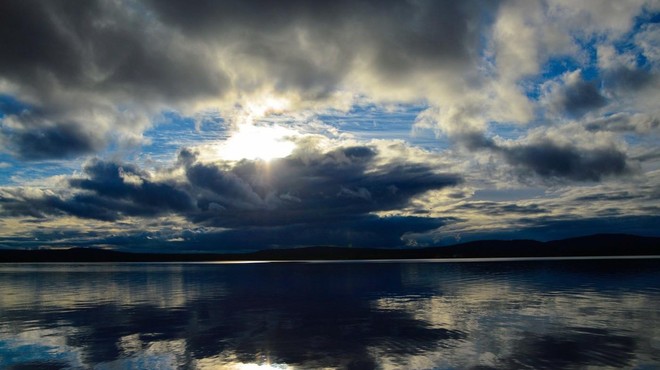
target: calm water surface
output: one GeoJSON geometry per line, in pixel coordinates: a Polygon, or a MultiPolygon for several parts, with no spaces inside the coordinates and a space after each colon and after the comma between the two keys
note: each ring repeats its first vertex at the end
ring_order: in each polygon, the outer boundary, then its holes
{"type": "Polygon", "coordinates": [[[626,261],[558,261],[463,263],[276,263],[245,264],[82,264],[0,265],[0,369],[408,369],[625,368],[648,369],[660,368],[660,260],[630,260],[626,261]]]}

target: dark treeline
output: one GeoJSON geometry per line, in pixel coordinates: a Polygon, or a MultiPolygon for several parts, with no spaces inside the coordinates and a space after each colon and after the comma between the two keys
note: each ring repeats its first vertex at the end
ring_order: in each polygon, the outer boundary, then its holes
{"type": "Polygon", "coordinates": [[[491,240],[477,241],[448,246],[408,249],[386,249],[364,248],[328,247],[323,246],[287,249],[272,249],[246,253],[226,253],[222,254],[200,253],[175,254],[169,253],[142,253],[122,252],[92,248],[21,250],[0,250],[0,262],[185,262],[208,261],[249,261],[260,260],[271,261],[294,260],[353,260],[400,259],[467,258],[545,257],[598,256],[617,256],[636,255],[641,256],[660,255],[660,237],[647,237],[619,234],[601,234],[596,235],[545,242],[530,240],[491,240]]]}

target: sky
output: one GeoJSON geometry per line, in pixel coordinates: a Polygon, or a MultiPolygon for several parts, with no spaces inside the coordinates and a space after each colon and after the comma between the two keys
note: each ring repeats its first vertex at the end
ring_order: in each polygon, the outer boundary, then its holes
{"type": "Polygon", "coordinates": [[[227,252],[316,245],[404,248],[444,245],[479,239],[526,239],[549,240],[605,232],[660,236],[660,1],[420,1],[210,1],[139,0],[41,1],[1,1],[0,7],[0,248],[98,247],[141,252],[227,252]]]}

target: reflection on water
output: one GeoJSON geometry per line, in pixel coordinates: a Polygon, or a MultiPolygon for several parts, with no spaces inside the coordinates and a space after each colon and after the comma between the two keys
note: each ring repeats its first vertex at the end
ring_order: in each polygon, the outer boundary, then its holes
{"type": "Polygon", "coordinates": [[[261,264],[158,264],[0,265],[0,368],[19,369],[331,369],[562,368],[657,368],[660,362],[660,260],[570,261],[471,263],[285,263],[261,264]]]}

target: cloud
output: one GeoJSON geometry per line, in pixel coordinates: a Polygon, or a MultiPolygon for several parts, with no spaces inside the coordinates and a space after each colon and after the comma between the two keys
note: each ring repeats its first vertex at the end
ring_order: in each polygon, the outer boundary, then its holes
{"type": "Polygon", "coordinates": [[[0,133],[3,137],[1,141],[5,144],[7,149],[11,150],[18,158],[26,160],[36,160],[71,157],[83,154],[94,153],[103,147],[103,139],[94,132],[80,126],[76,123],[70,122],[66,123],[56,123],[45,126],[39,126],[19,125],[19,129],[3,129],[0,133]]]}
{"type": "Polygon", "coordinates": [[[466,133],[484,134],[489,128],[495,132],[498,125],[523,124],[562,124],[564,118],[580,118],[588,113],[628,111],[632,113],[657,112],[657,60],[652,51],[655,40],[647,30],[652,28],[648,20],[658,9],[657,4],[645,1],[636,1],[608,4],[586,2],[578,4],[561,0],[548,2],[532,1],[509,1],[501,3],[496,12],[492,26],[484,35],[487,40],[479,66],[479,72],[472,76],[463,75],[466,89],[456,88],[450,96],[439,95],[429,98],[432,106],[418,118],[416,126],[426,128],[434,128],[437,135],[461,142],[460,136],[466,133]],[[639,33],[632,40],[630,35],[636,33],[636,23],[641,24],[639,33]]]}
{"type": "Polygon", "coordinates": [[[482,11],[498,6],[494,2],[468,1],[458,3],[345,1],[313,5],[292,1],[275,4],[261,1],[244,2],[240,4],[205,2],[185,6],[175,1],[90,1],[75,7],[64,1],[55,0],[45,4],[30,1],[3,4],[0,10],[0,48],[4,51],[0,67],[0,93],[13,97],[39,111],[39,121],[14,113],[14,132],[2,134],[13,144],[15,154],[24,159],[37,159],[90,153],[129,138],[138,143],[152,116],[168,108],[195,114],[209,107],[221,108],[227,118],[236,107],[243,109],[260,95],[282,95],[291,103],[331,101],[348,89],[349,100],[356,93],[386,96],[390,90],[394,96],[410,99],[424,98],[425,94],[416,93],[416,87],[424,85],[430,75],[456,75],[457,71],[467,72],[478,60],[481,28],[488,26],[482,11]],[[48,149],[26,145],[33,131],[40,132],[54,143],[74,143],[77,150],[61,153],[48,149]],[[78,136],[77,131],[95,134],[78,136]],[[54,131],[61,131],[59,139],[54,131]]]}
{"type": "Polygon", "coordinates": [[[203,233],[183,232],[182,237],[187,248],[198,250],[217,250],[219,245],[232,251],[241,250],[255,250],[263,246],[280,247],[292,247],[317,245],[349,246],[379,248],[401,247],[409,244],[413,234],[425,232],[436,229],[444,225],[448,221],[440,218],[401,216],[381,217],[373,215],[347,214],[344,218],[324,223],[312,222],[306,223],[302,222],[272,226],[255,226],[215,232],[211,231],[203,233]]]}
{"type": "MultiPolygon", "coordinates": [[[[95,0],[73,8],[66,1],[6,3],[1,6],[0,46],[5,57],[0,63],[0,91],[40,111],[40,119],[28,119],[13,113],[15,127],[1,135],[14,146],[13,153],[24,159],[41,159],[47,156],[73,156],[98,151],[113,143],[139,143],[153,116],[171,108],[192,115],[209,108],[219,109],[228,120],[255,101],[274,95],[286,101],[287,109],[349,107],[359,95],[378,102],[427,102],[435,113],[436,124],[445,135],[465,128],[482,133],[488,122],[526,122],[535,119],[535,100],[527,95],[524,79],[539,75],[548,59],[560,55],[584,62],[579,42],[598,34],[605,40],[597,45],[599,62],[606,71],[605,86],[637,85],[651,69],[624,63],[610,44],[632,26],[635,17],[651,6],[642,1],[617,5],[596,3],[489,1],[434,2],[430,1],[336,1],[331,4],[307,4],[296,1],[279,2],[251,1],[236,3],[199,1],[193,6],[175,1],[95,0]],[[49,141],[75,143],[76,150],[60,153],[26,144],[34,131],[53,137],[61,126],[62,136],[49,141]]],[[[570,115],[579,116],[610,101],[592,81],[575,80],[562,86],[553,104],[570,115]]],[[[633,40],[652,66],[653,27],[646,25],[633,40]]]]}
{"type": "Polygon", "coordinates": [[[610,45],[604,45],[597,48],[598,64],[602,78],[605,91],[614,103],[606,108],[611,112],[624,112],[632,114],[644,114],[657,119],[660,115],[660,110],[656,103],[660,97],[660,74],[658,74],[658,60],[650,53],[637,45],[631,44],[628,48],[620,49],[610,45]]]}
{"type": "Polygon", "coordinates": [[[71,188],[93,192],[100,197],[110,199],[118,202],[127,201],[140,210],[135,210],[138,214],[143,212],[147,215],[170,211],[183,212],[192,208],[192,201],[186,192],[177,188],[177,184],[161,181],[151,181],[148,174],[131,165],[100,161],[93,161],[84,167],[84,171],[88,178],[74,179],[69,180],[71,188]]]}
{"type": "Polygon", "coordinates": [[[630,162],[626,153],[606,137],[586,131],[582,128],[574,125],[567,125],[552,129],[530,130],[526,137],[515,140],[496,140],[477,132],[469,132],[455,135],[454,139],[466,149],[472,152],[478,152],[482,151],[501,158],[515,170],[520,176],[527,177],[534,176],[548,182],[561,181],[600,181],[607,177],[613,177],[625,175],[634,172],[634,167],[630,162]]]}
{"type": "Polygon", "coordinates": [[[627,174],[630,170],[626,161],[627,157],[624,153],[612,147],[602,147],[590,149],[584,149],[568,145],[561,145],[548,140],[538,142],[502,148],[503,156],[507,162],[524,170],[528,170],[544,178],[555,178],[579,181],[599,181],[605,176],[627,174]]]}
{"type": "Polygon", "coordinates": [[[597,1],[586,1],[577,3],[569,0],[555,0],[548,4],[549,8],[548,13],[561,20],[563,24],[561,26],[586,35],[595,34],[601,37],[609,39],[617,39],[627,32],[634,24],[636,15],[646,10],[650,12],[657,11],[658,6],[656,1],[640,0],[632,0],[620,2],[605,3],[597,1]]]}
{"type": "MultiPolygon", "coordinates": [[[[182,149],[177,167],[152,174],[133,165],[93,159],[84,166],[82,175],[70,177],[62,191],[49,191],[5,188],[0,195],[0,207],[6,216],[46,218],[67,215],[85,219],[105,221],[119,221],[130,217],[143,219],[154,217],[181,216],[193,224],[215,228],[223,228],[223,232],[210,234],[235,246],[256,245],[260,243],[293,245],[314,244],[342,244],[394,246],[405,244],[402,238],[406,232],[424,231],[441,226],[442,220],[413,217],[378,218],[373,212],[399,209],[426,192],[453,186],[461,182],[461,176],[439,172],[433,167],[408,161],[404,158],[388,157],[380,153],[379,144],[346,146],[330,149],[308,146],[288,157],[267,162],[260,160],[243,160],[235,163],[221,160],[206,161],[199,148],[182,149]]],[[[189,245],[195,244],[196,237],[187,239],[189,245]]]]}
{"type": "Polygon", "coordinates": [[[95,160],[87,164],[84,169],[86,177],[68,179],[69,187],[66,192],[42,191],[29,189],[5,189],[0,196],[0,204],[4,213],[13,216],[27,216],[41,218],[52,216],[70,215],[85,219],[91,219],[105,221],[114,221],[133,216],[140,217],[156,216],[176,212],[184,212],[193,209],[193,201],[186,192],[176,188],[174,184],[166,182],[155,182],[150,180],[148,174],[131,165],[95,160]]]}
{"type": "Polygon", "coordinates": [[[573,117],[580,117],[592,110],[603,107],[607,104],[607,100],[600,92],[598,87],[594,81],[584,81],[581,71],[578,70],[573,72],[567,73],[561,78],[561,83],[555,84],[548,82],[546,88],[549,90],[545,98],[550,101],[551,107],[561,113],[565,113],[573,117]]]}
{"type": "Polygon", "coordinates": [[[63,89],[71,89],[100,96],[109,95],[119,99],[123,96],[143,101],[153,96],[164,99],[191,99],[199,95],[220,93],[223,87],[223,78],[205,64],[204,54],[197,49],[193,55],[176,36],[150,20],[144,10],[137,9],[136,4],[108,1],[91,1],[73,6],[65,1],[53,1],[46,4],[27,1],[14,4],[2,4],[2,29],[0,41],[4,56],[0,66],[2,77],[19,86],[21,91],[48,103],[54,103],[58,97],[52,95],[63,89]]]}
{"type": "Polygon", "coordinates": [[[461,204],[456,208],[476,211],[491,216],[500,216],[504,214],[511,215],[511,214],[522,215],[534,215],[538,214],[549,213],[549,210],[545,209],[537,204],[521,205],[513,203],[482,201],[475,201],[461,204]]]}
{"type": "MultiPolygon", "coordinates": [[[[342,230],[360,234],[352,225],[385,224],[384,216],[434,215],[444,227],[459,213],[456,202],[465,202],[465,215],[477,204],[489,215],[503,213],[536,219],[555,215],[549,205],[521,202],[513,205],[471,203],[470,195],[490,187],[596,186],[652,178],[658,159],[654,144],[659,120],[658,99],[657,2],[487,1],[340,1],[309,4],[298,1],[197,2],[193,5],[169,0],[94,0],[73,6],[66,0],[44,2],[29,1],[0,3],[0,163],[11,163],[2,180],[20,187],[0,189],[0,207],[15,225],[24,221],[50,225],[76,217],[95,226],[111,220],[133,232],[141,227],[153,230],[166,219],[175,230],[203,228],[219,238],[264,237],[293,233],[306,240],[304,229],[345,244],[342,230]],[[328,147],[292,140],[299,146],[291,156],[267,162],[255,160],[224,162],[211,147],[239,131],[243,124],[264,125],[274,122],[295,127],[303,135],[311,133],[333,137],[328,147]],[[379,128],[378,137],[399,138],[430,150],[363,141],[375,137],[371,127],[379,128]],[[62,184],[45,183],[38,178],[64,176],[82,163],[86,165],[62,184]],[[416,114],[414,135],[435,135],[438,142],[408,135],[407,126],[416,114]],[[440,199],[437,210],[424,206],[432,191],[440,199]],[[441,192],[463,182],[465,192],[441,192]],[[34,179],[43,189],[29,188],[23,179],[34,179]],[[205,140],[207,147],[195,144],[197,138],[205,140]],[[216,123],[202,128],[203,119],[216,123]],[[359,115],[360,125],[350,123],[359,115]]],[[[623,213],[622,199],[614,206],[590,208],[590,215],[623,213]]],[[[423,218],[398,220],[403,224],[437,228],[423,218]]],[[[385,240],[401,240],[406,232],[393,227],[385,240]]]]}
{"type": "Polygon", "coordinates": [[[655,132],[660,125],[660,118],[645,114],[639,113],[635,114],[623,113],[617,113],[609,116],[598,118],[586,123],[585,128],[590,131],[599,131],[601,130],[617,132],[635,132],[641,134],[651,133],[655,132]]]}
{"type": "Polygon", "coordinates": [[[150,125],[147,117],[170,104],[194,101],[202,97],[213,95],[220,96],[227,85],[225,74],[211,66],[211,59],[206,59],[203,48],[192,49],[177,36],[148,20],[145,14],[129,4],[110,1],[91,1],[74,6],[65,1],[54,1],[47,4],[28,1],[14,4],[7,3],[0,5],[0,48],[4,51],[0,67],[0,93],[13,97],[27,108],[27,112],[3,111],[12,121],[3,120],[1,134],[19,157],[27,160],[65,157],[96,152],[104,148],[114,140],[139,142],[143,130],[150,125]]]}
{"type": "Polygon", "coordinates": [[[635,92],[647,88],[657,88],[658,84],[658,75],[647,70],[626,66],[618,66],[605,71],[605,83],[607,83],[607,87],[616,92],[619,93],[630,91],[635,92]]]}
{"type": "Polygon", "coordinates": [[[606,232],[618,232],[645,235],[656,235],[655,230],[660,219],[656,216],[659,209],[655,204],[660,196],[657,185],[658,172],[644,176],[626,176],[613,180],[592,184],[584,183],[579,186],[568,186],[564,183],[555,184],[551,187],[537,185],[536,190],[530,194],[523,194],[534,189],[521,185],[514,189],[509,179],[501,187],[507,187],[494,194],[477,191],[477,196],[450,202],[440,197],[426,197],[424,207],[431,210],[426,216],[442,217],[447,221],[439,229],[415,236],[415,240],[434,240],[434,244],[443,243],[456,243],[454,235],[459,235],[463,241],[484,238],[506,239],[517,238],[528,238],[540,240],[551,240],[575,236],[606,232]]]}
{"type": "Polygon", "coordinates": [[[576,201],[584,202],[605,201],[615,201],[640,199],[647,198],[642,195],[638,194],[632,194],[627,191],[622,191],[618,192],[599,194],[594,194],[582,196],[575,198],[576,201]]]}
{"type": "Polygon", "coordinates": [[[357,62],[367,62],[379,77],[394,81],[420,69],[457,65],[472,60],[475,56],[484,9],[491,9],[498,5],[482,1],[469,1],[458,3],[375,1],[336,1],[331,4],[307,4],[295,1],[273,4],[267,1],[252,1],[239,4],[206,2],[192,8],[175,1],[147,1],[162,23],[176,27],[186,34],[203,39],[228,49],[247,60],[270,60],[265,67],[269,73],[279,83],[313,91],[318,84],[327,85],[341,81],[357,62]]]}
{"type": "Polygon", "coordinates": [[[427,191],[455,185],[462,180],[456,175],[439,173],[428,165],[392,162],[380,163],[378,148],[369,146],[349,146],[326,151],[309,151],[268,162],[243,160],[231,168],[221,163],[205,163],[198,161],[198,155],[190,151],[183,151],[180,156],[187,178],[191,185],[198,189],[197,203],[201,211],[192,217],[195,222],[216,226],[230,227],[240,225],[268,226],[284,224],[334,222],[345,218],[377,211],[396,209],[407,204],[412,198],[427,191]]]}
{"type": "Polygon", "coordinates": [[[643,55],[651,62],[660,60],[660,36],[657,35],[660,30],[660,25],[657,23],[650,23],[642,26],[641,31],[635,37],[635,42],[643,51],[643,55]]]}

